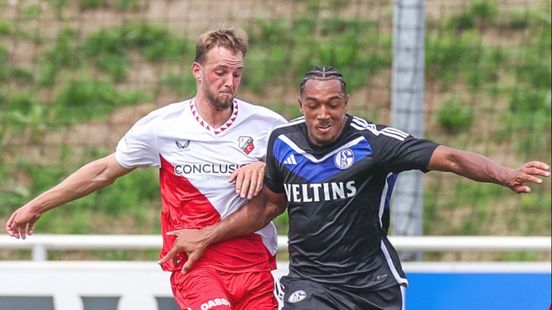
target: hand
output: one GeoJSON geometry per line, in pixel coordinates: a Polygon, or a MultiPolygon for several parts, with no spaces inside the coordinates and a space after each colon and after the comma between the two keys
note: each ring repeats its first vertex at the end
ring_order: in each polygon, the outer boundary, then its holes
{"type": "Polygon", "coordinates": [[[531,192],[531,188],[525,184],[529,182],[540,184],[542,183],[542,179],[536,176],[542,176],[546,177],[550,176],[550,167],[546,164],[542,162],[537,161],[533,161],[524,164],[518,168],[514,170],[512,170],[505,183],[505,186],[509,187],[513,191],[517,193],[527,193],[531,192]]]}
{"type": "Polygon", "coordinates": [[[230,182],[236,181],[236,193],[240,194],[240,197],[243,198],[251,199],[259,193],[263,186],[264,177],[265,173],[265,163],[261,162],[255,162],[241,167],[233,172],[229,178],[230,182]]]}
{"type": "Polygon", "coordinates": [[[25,239],[27,235],[32,235],[36,221],[41,217],[42,213],[32,210],[31,205],[26,205],[13,212],[8,220],[5,225],[5,229],[8,234],[9,235],[18,239],[20,238],[25,239]]]}
{"type": "Polygon", "coordinates": [[[168,232],[167,235],[172,236],[176,236],[176,239],[171,250],[162,258],[157,262],[160,264],[164,263],[173,258],[180,252],[184,252],[187,254],[188,258],[181,270],[184,274],[190,271],[191,268],[194,264],[203,254],[207,246],[207,236],[206,229],[184,229],[168,232]]]}

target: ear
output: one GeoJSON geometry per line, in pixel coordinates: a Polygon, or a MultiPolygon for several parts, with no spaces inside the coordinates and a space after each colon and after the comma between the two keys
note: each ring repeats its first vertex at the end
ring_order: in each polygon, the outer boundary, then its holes
{"type": "Polygon", "coordinates": [[[200,63],[194,62],[192,65],[192,74],[196,80],[196,81],[200,82],[201,80],[201,70],[202,68],[200,63]]]}
{"type": "Polygon", "coordinates": [[[349,96],[347,93],[345,100],[345,112],[349,111],[348,110],[348,106],[349,96]]]}
{"type": "Polygon", "coordinates": [[[302,101],[300,96],[298,96],[297,99],[301,113],[304,114],[302,101]]]}

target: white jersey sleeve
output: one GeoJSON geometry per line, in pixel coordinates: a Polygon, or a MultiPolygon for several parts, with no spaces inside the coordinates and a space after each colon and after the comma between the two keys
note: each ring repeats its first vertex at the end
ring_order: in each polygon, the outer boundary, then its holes
{"type": "Polygon", "coordinates": [[[134,124],[130,130],[124,135],[122,139],[118,142],[115,153],[117,161],[125,168],[131,168],[143,166],[160,166],[160,161],[158,147],[154,130],[155,124],[158,120],[154,113],[151,113],[144,117],[134,124]]]}

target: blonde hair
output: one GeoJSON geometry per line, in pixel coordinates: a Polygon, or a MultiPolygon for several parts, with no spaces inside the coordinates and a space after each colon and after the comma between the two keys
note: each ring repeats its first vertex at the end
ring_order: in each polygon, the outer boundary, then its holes
{"type": "Polygon", "coordinates": [[[196,43],[196,53],[194,61],[204,65],[206,53],[215,47],[223,47],[235,53],[241,52],[245,58],[248,46],[248,38],[246,33],[242,29],[226,28],[221,28],[206,32],[200,35],[196,43]]]}

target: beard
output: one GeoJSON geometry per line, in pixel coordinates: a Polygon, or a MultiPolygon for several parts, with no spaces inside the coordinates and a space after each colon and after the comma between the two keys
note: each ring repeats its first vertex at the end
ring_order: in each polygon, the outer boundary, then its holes
{"type": "Polygon", "coordinates": [[[234,96],[226,97],[227,99],[218,98],[211,92],[208,88],[206,92],[207,98],[210,103],[216,110],[221,111],[226,110],[232,107],[233,99],[234,101],[234,96]]]}

